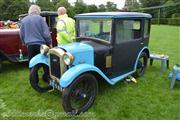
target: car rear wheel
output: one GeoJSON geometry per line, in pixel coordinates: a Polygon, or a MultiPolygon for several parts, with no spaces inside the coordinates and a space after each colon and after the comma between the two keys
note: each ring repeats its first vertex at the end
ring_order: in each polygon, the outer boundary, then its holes
{"type": "Polygon", "coordinates": [[[137,78],[143,76],[145,72],[147,67],[148,57],[146,53],[144,52],[142,52],[138,60],[136,71],[133,75],[133,77],[137,78]]]}
{"type": "Polygon", "coordinates": [[[47,65],[43,64],[39,64],[35,65],[31,70],[30,75],[30,83],[32,87],[33,88],[37,91],[40,92],[44,92],[52,89],[52,88],[49,84],[50,77],[49,74],[49,67],[47,65]]]}
{"type": "Polygon", "coordinates": [[[72,84],[63,90],[63,107],[66,112],[71,115],[78,115],[85,112],[91,107],[95,100],[97,94],[98,88],[98,84],[96,79],[93,75],[89,73],[85,73],[76,78],[72,84]]]}

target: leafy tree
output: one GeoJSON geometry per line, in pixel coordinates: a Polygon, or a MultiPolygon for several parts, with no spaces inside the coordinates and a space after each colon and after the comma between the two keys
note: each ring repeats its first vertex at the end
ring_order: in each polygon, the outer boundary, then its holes
{"type": "Polygon", "coordinates": [[[125,8],[129,9],[127,10],[132,10],[140,8],[140,5],[137,0],[126,0],[125,4],[125,8]]]}
{"type": "Polygon", "coordinates": [[[106,6],[104,4],[100,4],[99,7],[99,11],[101,12],[105,12],[106,10],[106,6]]]}
{"type": "Polygon", "coordinates": [[[56,5],[56,4],[61,0],[51,0],[51,1],[54,5],[55,7],[56,5]]]}
{"type": "Polygon", "coordinates": [[[4,0],[0,0],[0,20],[4,19],[3,18],[4,11],[3,10],[4,0]]]}
{"type": "Polygon", "coordinates": [[[30,5],[30,4],[29,0],[12,0],[14,1],[10,0],[0,0],[0,12],[1,10],[0,14],[1,12],[0,19],[3,20],[8,20],[6,19],[14,20],[18,20],[18,15],[22,14],[27,13],[28,9],[30,5]]]}
{"type": "Polygon", "coordinates": [[[95,5],[88,5],[88,8],[89,12],[97,12],[98,11],[98,7],[95,5]]]}
{"type": "Polygon", "coordinates": [[[50,2],[50,0],[37,0],[36,4],[39,6],[40,6],[41,10],[44,11],[50,11],[55,10],[55,8],[53,2],[50,2]]]}
{"type": "Polygon", "coordinates": [[[58,9],[58,8],[63,6],[64,7],[66,8],[71,7],[70,2],[69,4],[68,0],[57,0],[57,2],[55,6],[56,9],[58,9]]]}
{"type": "Polygon", "coordinates": [[[162,5],[166,0],[139,0],[140,4],[141,2],[142,7],[149,7],[162,5]]]}
{"type": "MultiPolygon", "coordinates": [[[[175,11],[179,10],[176,8],[178,7],[164,7],[166,8],[162,8],[162,12],[163,10],[161,17],[167,18],[171,18],[171,16],[175,13],[179,13],[175,11]]],[[[163,5],[170,5],[175,4],[174,0],[170,0],[166,1],[167,2],[163,5]]]]}
{"type": "Polygon", "coordinates": [[[117,10],[117,5],[112,2],[107,2],[106,5],[107,12],[108,10],[109,12],[112,11],[117,11],[118,9],[117,10]]]}
{"type": "Polygon", "coordinates": [[[87,5],[82,1],[84,0],[77,0],[75,3],[74,12],[77,14],[84,13],[88,12],[88,8],[87,5]]]}

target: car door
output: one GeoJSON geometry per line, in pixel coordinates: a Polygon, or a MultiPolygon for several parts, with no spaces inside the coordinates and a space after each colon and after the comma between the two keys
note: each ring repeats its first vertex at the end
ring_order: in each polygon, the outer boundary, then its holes
{"type": "Polygon", "coordinates": [[[130,72],[134,70],[134,65],[140,50],[143,46],[142,39],[142,19],[117,19],[113,22],[115,22],[114,27],[115,34],[114,39],[114,45],[112,55],[113,75],[114,73],[113,77],[114,77],[130,72]]]}

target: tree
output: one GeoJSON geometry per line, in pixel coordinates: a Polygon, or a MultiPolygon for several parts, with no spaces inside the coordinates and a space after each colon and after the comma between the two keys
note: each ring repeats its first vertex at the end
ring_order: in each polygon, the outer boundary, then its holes
{"type": "Polygon", "coordinates": [[[113,11],[117,11],[118,9],[117,10],[117,5],[112,2],[107,2],[106,4],[106,8],[108,12],[113,11]]]}
{"type": "Polygon", "coordinates": [[[126,0],[125,4],[125,8],[127,8],[129,10],[137,9],[140,8],[140,5],[137,0],[126,0]]]}
{"type": "Polygon", "coordinates": [[[142,7],[149,7],[162,5],[165,1],[168,1],[166,0],[139,0],[140,4],[141,2],[142,7]]]}
{"type": "Polygon", "coordinates": [[[37,3],[38,7],[39,5],[42,11],[54,11],[55,9],[55,7],[52,1],[51,3],[50,0],[37,0],[36,5],[37,3]]]}
{"type": "Polygon", "coordinates": [[[88,5],[88,8],[89,12],[97,12],[98,11],[98,7],[95,5],[88,5]]]}
{"type": "Polygon", "coordinates": [[[54,5],[55,7],[56,5],[56,4],[61,0],[51,0],[51,1],[54,5]]]}
{"type": "Polygon", "coordinates": [[[100,4],[99,7],[99,11],[101,12],[105,12],[106,10],[106,6],[104,4],[100,4]]]}
{"type": "MultiPolygon", "coordinates": [[[[171,17],[174,13],[178,13],[177,10],[178,10],[177,7],[166,7],[162,9],[163,11],[163,13],[161,17],[167,18],[171,18],[171,17]]],[[[176,3],[172,0],[170,0],[166,1],[167,2],[163,5],[171,5],[176,3]]]]}
{"type": "Polygon", "coordinates": [[[0,0],[0,9],[1,13],[0,18],[2,20],[9,20],[7,19],[14,20],[18,20],[18,16],[21,14],[27,13],[28,11],[28,7],[29,9],[30,4],[29,0],[12,0],[14,1],[10,0],[0,0]]]}
{"type": "Polygon", "coordinates": [[[82,1],[84,0],[77,0],[75,3],[74,12],[77,14],[84,13],[88,12],[88,8],[87,5],[82,1]]]}

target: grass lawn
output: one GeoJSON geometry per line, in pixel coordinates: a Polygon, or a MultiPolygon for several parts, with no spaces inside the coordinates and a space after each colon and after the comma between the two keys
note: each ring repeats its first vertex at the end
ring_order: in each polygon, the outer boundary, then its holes
{"type": "MultiPolygon", "coordinates": [[[[120,82],[113,86],[104,83],[100,83],[99,93],[95,102],[88,112],[88,113],[77,119],[108,120],[174,120],[180,120],[180,82],[176,82],[176,84],[173,90],[169,90],[169,81],[167,77],[168,73],[172,70],[172,66],[179,62],[180,62],[180,27],[170,26],[152,26],[151,32],[150,47],[151,53],[166,54],[170,56],[170,69],[163,73],[161,71],[161,63],[155,60],[153,66],[148,66],[146,73],[143,77],[139,78],[137,84],[133,83],[128,83],[120,82]]],[[[61,105],[62,101],[60,92],[54,91],[50,93],[46,92],[41,94],[32,89],[29,83],[29,77],[28,73],[29,71],[26,64],[13,64],[6,62],[3,66],[3,71],[0,75],[0,120],[8,119],[19,120],[29,120],[33,119],[42,120],[47,119],[44,117],[46,113],[48,118],[61,119],[76,119],[72,117],[65,117],[63,109],[61,105]],[[9,117],[2,118],[3,114],[5,116],[9,115],[9,117]],[[25,118],[21,117],[24,113],[25,118]],[[43,117],[34,117],[41,115],[43,117]],[[31,117],[30,114],[34,114],[31,117]],[[15,115],[17,117],[11,117],[15,115]]]]}

